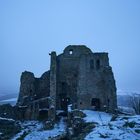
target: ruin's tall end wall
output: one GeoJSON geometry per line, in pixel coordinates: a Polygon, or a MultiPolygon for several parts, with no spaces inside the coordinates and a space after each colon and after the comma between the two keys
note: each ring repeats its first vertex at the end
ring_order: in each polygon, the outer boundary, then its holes
{"type": "Polygon", "coordinates": [[[82,55],[80,60],[79,71],[79,77],[77,91],[79,92],[77,93],[79,98],[78,101],[78,108],[83,109],[92,109],[96,108],[100,110],[107,110],[111,112],[115,111],[116,107],[117,109],[116,92],[116,86],[115,82],[114,77],[111,66],[110,67],[109,62],[108,53],[93,53],[89,55],[82,55]]]}

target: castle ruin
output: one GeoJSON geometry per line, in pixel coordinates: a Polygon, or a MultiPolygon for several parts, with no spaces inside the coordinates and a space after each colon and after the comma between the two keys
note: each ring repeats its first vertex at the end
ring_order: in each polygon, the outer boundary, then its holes
{"type": "Polygon", "coordinates": [[[64,50],[62,54],[58,55],[54,52],[51,52],[50,56],[51,58],[50,70],[46,72],[39,78],[35,78],[33,73],[26,71],[22,73],[20,81],[21,81],[19,97],[18,98],[17,105],[19,109],[20,114],[20,118],[29,119],[42,119],[55,120],[56,112],[62,110],[67,113],[68,109],[68,105],[70,105],[71,103],[72,109],[91,109],[103,111],[114,112],[117,107],[116,91],[116,87],[114,77],[111,66],[110,67],[109,62],[108,53],[100,53],[92,52],[89,48],[84,45],[68,45],[64,50]]]}

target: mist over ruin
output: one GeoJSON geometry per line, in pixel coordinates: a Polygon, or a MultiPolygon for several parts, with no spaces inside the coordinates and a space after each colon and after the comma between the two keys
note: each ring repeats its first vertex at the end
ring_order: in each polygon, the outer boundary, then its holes
{"type": "Polygon", "coordinates": [[[140,91],[140,79],[138,75],[140,75],[140,60],[139,62],[140,42],[139,40],[140,36],[140,2],[136,0],[136,1],[121,0],[117,1],[94,1],[72,0],[68,2],[63,0],[59,1],[50,1],[44,0],[40,2],[32,0],[30,1],[25,0],[21,1],[14,0],[12,1],[9,0],[5,1],[0,1],[0,32],[0,49],[1,47],[0,56],[0,64],[1,68],[0,73],[0,94],[18,94],[19,88],[19,78],[22,71],[27,70],[32,71],[36,77],[40,77],[45,70],[49,69],[50,63],[48,55],[54,49],[59,55],[63,50],[63,46],[67,46],[69,44],[86,44],[92,51],[103,52],[101,51],[109,52],[110,63],[113,69],[116,80],[117,89],[128,91],[140,91]]]}

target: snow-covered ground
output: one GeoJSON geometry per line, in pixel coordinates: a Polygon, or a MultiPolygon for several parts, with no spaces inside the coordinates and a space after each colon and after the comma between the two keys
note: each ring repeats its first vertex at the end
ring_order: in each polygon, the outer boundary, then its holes
{"type": "MultiPolygon", "coordinates": [[[[92,129],[92,130],[85,138],[85,140],[104,140],[102,139],[109,140],[140,140],[140,115],[129,116],[127,115],[120,115],[113,121],[111,121],[112,117],[112,115],[104,112],[95,111],[87,110],[82,111],[86,114],[86,117],[84,118],[85,122],[92,122],[94,123],[96,127],[92,129]]],[[[66,125],[64,120],[63,118],[56,124],[55,124],[54,128],[50,130],[44,130],[43,128],[43,124],[39,122],[35,121],[29,121],[22,123],[22,126],[23,130],[15,136],[12,140],[16,140],[20,137],[26,132],[26,136],[25,136],[24,140],[48,140],[49,138],[53,138],[57,136],[64,135],[66,134],[66,125]]]]}
{"type": "Polygon", "coordinates": [[[24,121],[26,122],[21,123],[23,122],[19,122],[22,128],[22,131],[17,134],[13,139],[12,137],[12,140],[16,140],[20,138],[24,133],[29,133],[39,131],[43,128],[43,124],[41,122],[35,121],[24,121]]]}
{"type": "Polygon", "coordinates": [[[96,111],[89,110],[85,110],[83,111],[86,115],[87,116],[83,119],[87,122],[95,122],[101,125],[101,124],[105,124],[109,122],[111,120],[112,116],[113,115],[108,114],[108,113],[96,111]]]}
{"type": "Polygon", "coordinates": [[[107,113],[95,111],[91,111],[85,110],[84,112],[87,116],[84,118],[86,122],[93,122],[97,125],[96,126],[85,138],[85,140],[94,140],[92,139],[99,140],[104,140],[102,139],[109,140],[140,140],[140,116],[139,115],[133,116],[124,116],[122,115],[118,117],[115,121],[111,121],[111,115],[107,114],[107,113]],[[136,133],[136,131],[139,132],[139,133],[136,133]]]}
{"type": "Polygon", "coordinates": [[[36,121],[29,121],[25,122],[22,124],[23,130],[15,136],[12,140],[17,140],[19,138],[26,132],[27,134],[24,139],[25,140],[48,140],[49,138],[53,138],[59,135],[60,137],[60,135],[64,135],[66,132],[66,125],[63,118],[62,118],[59,123],[55,124],[54,128],[50,130],[43,130],[43,124],[36,121]]]}
{"type": "Polygon", "coordinates": [[[0,117],[0,119],[1,121],[6,120],[11,121],[15,121],[15,120],[8,118],[4,118],[0,117]]]}

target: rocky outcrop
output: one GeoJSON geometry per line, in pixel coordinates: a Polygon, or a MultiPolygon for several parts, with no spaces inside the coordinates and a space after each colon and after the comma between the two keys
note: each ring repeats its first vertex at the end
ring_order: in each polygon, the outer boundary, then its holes
{"type": "Polygon", "coordinates": [[[16,107],[14,107],[9,104],[3,104],[5,105],[0,105],[0,117],[8,118],[17,119],[17,115],[18,113],[16,107]]]}
{"type": "Polygon", "coordinates": [[[1,132],[0,136],[0,140],[8,140],[14,136],[15,134],[19,132],[21,128],[19,124],[17,124],[15,120],[11,119],[3,118],[0,117],[0,134],[1,132]]]}

